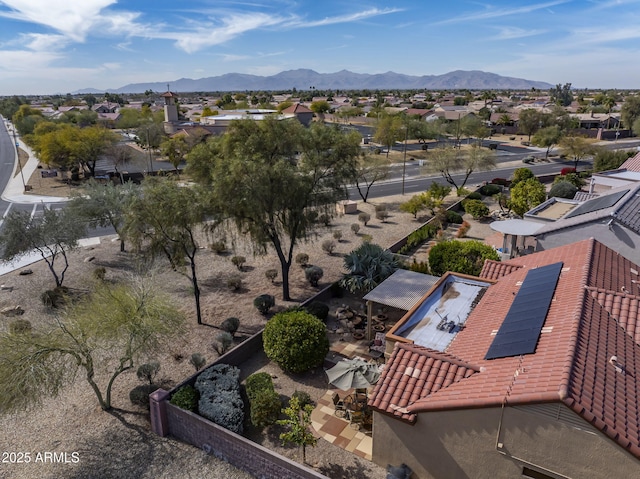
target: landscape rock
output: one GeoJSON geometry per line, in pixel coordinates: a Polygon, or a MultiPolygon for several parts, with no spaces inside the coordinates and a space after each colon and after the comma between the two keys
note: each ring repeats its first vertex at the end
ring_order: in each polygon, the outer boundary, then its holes
{"type": "Polygon", "coordinates": [[[19,275],[28,275],[33,274],[33,271],[30,269],[24,269],[19,272],[19,275]]]}
{"type": "Polygon", "coordinates": [[[84,259],[85,264],[87,262],[91,262],[95,260],[95,256],[89,256],[85,258],[84,259]]]}
{"type": "Polygon", "coordinates": [[[4,316],[11,317],[23,315],[25,311],[20,305],[16,305],[18,306],[10,307],[6,307],[0,310],[0,314],[4,316]]]}

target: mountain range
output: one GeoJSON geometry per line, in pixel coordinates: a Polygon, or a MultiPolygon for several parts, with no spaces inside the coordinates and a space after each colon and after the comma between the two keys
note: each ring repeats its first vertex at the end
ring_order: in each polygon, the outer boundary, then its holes
{"type": "MultiPolygon", "coordinates": [[[[307,90],[312,89],[327,90],[398,89],[402,90],[417,89],[437,90],[442,89],[497,90],[527,90],[533,88],[544,90],[550,89],[554,86],[545,82],[502,76],[492,73],[480,71],[454,71],[440,75],[431,75],[415,76],[389,72],[378,74],[366,74],[356,73],[345,70],[333,73],[321,73],[308,69],[295,69],[281,72],[271,76],[261,76],[237,73],[230,73],[218,76],[195,79],[182,78],[174,81],[154,82],[128,84],[119,88],[106,90],[111,93],[142,93],[148,90],[159,92],[166,91],[167,83],[173,92],[210,92],[233,91],[269,91],[290,90],[294,88],[298,90],[307,90]]],[[[76,94],[99,93],[104,91],[88,88],[75,92],[76,94]]]]}

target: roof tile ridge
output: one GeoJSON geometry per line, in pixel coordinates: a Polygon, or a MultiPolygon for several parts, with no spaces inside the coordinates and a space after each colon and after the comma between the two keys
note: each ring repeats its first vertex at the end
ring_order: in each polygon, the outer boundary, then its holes
{"type": "Polygon", "coordinates": [[[596,301],[590,294],[587,289],[588,281],[591,271],[596,248],[595,249],[596,240],[590,237],[586,259],[587,259],[582,269],[582,275],[580,281],[580,285],[582,285],[582,300],[578,302],[572,316],[572,321],[567,352],[559,387],[558,393],[561,400],[565,401],[570,396],[570,383],[575,363],[580,327],[581,329],[581,319],[582,313],[589,298],[593,301],[596,301]]]}
{"type": "Polygon", "coordinates": [[[481,367],[473,364],[447,352],[440,351],[426,347],[413,344],[401,344],[399,346],[406,350],[412,349],[421,351],[434,358],[439,360],[448,362],[455,365],[471,369],[480,373],[481,367]]]}
{"type": "Polygon", "coordinates": [[[627,291],[618,291],[605,288],[591,286],[586,286],[584,288],[591,292],[608,294],[610,295],[622,297],[631,299],[640,300],[640,295],[634,294],[627,291]]]}

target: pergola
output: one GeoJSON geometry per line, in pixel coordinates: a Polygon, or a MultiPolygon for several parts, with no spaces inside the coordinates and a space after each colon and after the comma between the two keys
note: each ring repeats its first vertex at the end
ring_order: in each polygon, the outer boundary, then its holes
{"type": "Polygon", "coordinates": [[[372,340],[372,317],[373,303],[376,303],[407,311],[411,309],[433,286],[440,278],[438,277],[403,269],[399,269],[362,298],[366,301],[367,309],[367,326],[366,331],[368,340],[372,340]]]}
{"type": "Polygon", "coordinates": [[[494,221],[489,225],[492,230],[503,233],[503,242],[502,253],[509,253],[509,259],[514,257],[518,247],[518,241],[520,238],[520,244],[524,246],[525,237],[532,236],[545,225],[541,223],[519,219],[510,219],[501,221],[494,221]]]}

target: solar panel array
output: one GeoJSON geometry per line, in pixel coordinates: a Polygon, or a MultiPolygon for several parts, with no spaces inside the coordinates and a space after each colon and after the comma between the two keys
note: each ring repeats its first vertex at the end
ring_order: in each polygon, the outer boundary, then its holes
{"type": "Polygon", "coordinates": [[[485,357],[486,360],[534,353],[552,300],[563,263],[560,262],[530,270],[527,274],[485,357]]]}
{"type": "Polygon", "coordinates": [[[629,190],[624,190],[609,195],[597,197],[587,201],[578,206],[565,216],[565,218],[570,218],[584,214],[589,213],[614,206],[619,200],[629,192],[629,190]]]}

